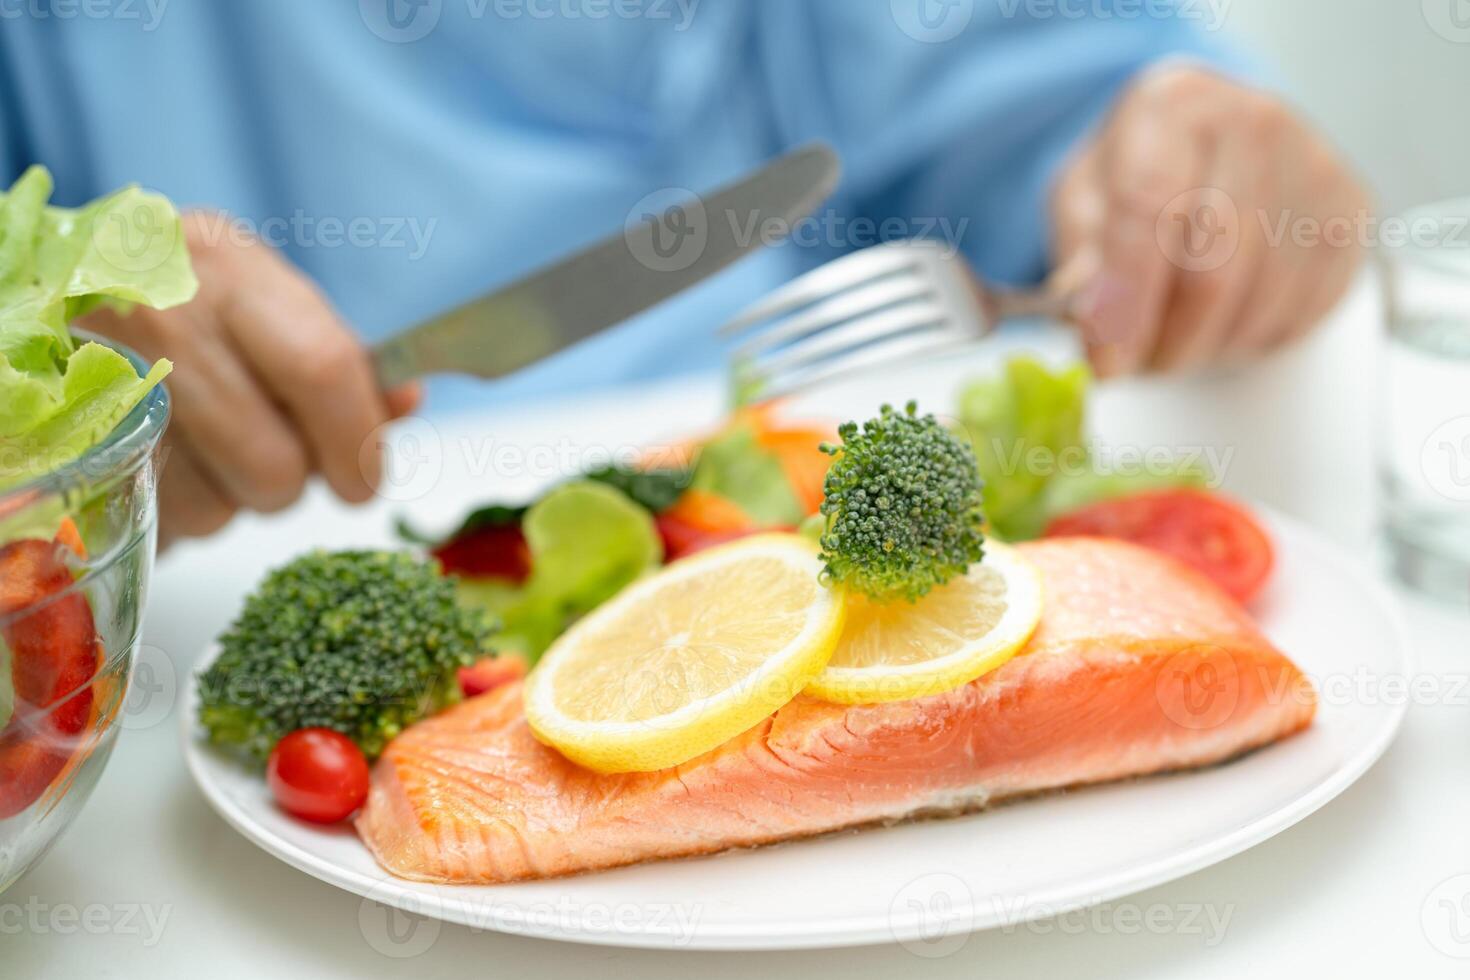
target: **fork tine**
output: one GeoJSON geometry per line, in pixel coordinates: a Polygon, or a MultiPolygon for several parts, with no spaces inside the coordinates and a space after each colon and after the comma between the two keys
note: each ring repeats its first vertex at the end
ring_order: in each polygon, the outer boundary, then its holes
{"type": "Polygon", "coordinates": [[[935,293],[935,284],[924,277],[901,274],[884,278],[834,295],[813,305],[752,335],[734,354],[738,358],[753,359],[767,352],[834,329],[857,317],[935,293]]]}
{"type": "Polygon", "coordinates": [[[831,295],[878,278],[916,268],[921,255],[912,243],[896,242],[855,252],[819,267],[797,278],[764,299],[755,303],[719,329],[719,334],[724,337],[733,337],[757,324],[824,299],[831,295]]]}
{"type": "Polygon", "coordinates": [[[775,376],[838,357],[886,338],[940,325],[951,319],[949,310],[934,301],[916,300],[887,308],[879,309],[821,333],[815,334],[762,358],[749,359],[748,363],[756,373],[775,376]]]}
{"type": "Polygon", "coordinates": [[[959,325],[946,325],[943,329],[913,332],[860,349],[846,356],[814,366],[810,369],[783,376],[757,380],[760,401],[785,398],[841,378],[857,375],[919,359],[947,350],[963,347],[973,342],[974,335],[959,325]]]}

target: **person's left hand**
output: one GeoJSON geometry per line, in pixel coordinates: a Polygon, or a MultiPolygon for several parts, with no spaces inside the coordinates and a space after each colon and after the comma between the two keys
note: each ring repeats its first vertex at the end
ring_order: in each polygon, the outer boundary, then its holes
{"type": "Polygon", "coordinates": [[[1079,297],[1076,312],[1093,365],[1103,375],[1149,370],[1179,370],[1239,361],[1282,346],[1305,334],[1342,297],[1360,265],[1368,196],[1331,146],[1273,97],[1195,67],[1162,66],[1146,72],[1126,92],[1099,133],[1082,146],[1061,174],[1052,197],[1056,269],[1090,267],[1099,270],[1079,297]]]}
{"type": "Polygon", "coordinates": [[[172,421],[163,439],[158,494],[160,549],[177,539],[215,533],[243,508],[268,514],[296,502],[313,474],[320,474],[342,500],[359,504],[372,498],[380,480],[382,447],[376,436],[382,425],[413,410],[420,395],[416,384],[381,393],[367,351],[308,276],[274,249],[254,237],[226,233],[229,219],[219,214],[195,211],[183,215],[182,226],[199,283],[198,294],[188,303],[165,310],[98,308],[81,321],[87,328],[129,346],[149,359],[172,358],[177,366],[166,382],[172,402],[172,421]]]}

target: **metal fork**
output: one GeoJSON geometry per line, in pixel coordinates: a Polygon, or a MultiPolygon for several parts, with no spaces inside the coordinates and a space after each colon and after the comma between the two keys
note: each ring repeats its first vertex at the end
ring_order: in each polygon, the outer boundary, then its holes
{"type": "Polygon", "coordinates": [[[998,290],[983,284],[953,249],[934,241],[910,240],[872,247],[842,257],[796,279],[750,307],[719,329],[723,338],[743,337],[733,354],[741,390],[760,400],[783,397],[847,375],[893,365],[976,342],[991,333],[1001,321],[1016,317],[1067,318],[1086,275],[1078,262],[1071,263],[1040,289],[1021,291],[998,290]]]}

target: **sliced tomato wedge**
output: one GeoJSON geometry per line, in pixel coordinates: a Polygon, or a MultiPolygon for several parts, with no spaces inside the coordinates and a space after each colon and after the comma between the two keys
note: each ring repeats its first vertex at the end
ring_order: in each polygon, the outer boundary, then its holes
{"type": "Polygon", "coordinates": [[[63,558],[65,545],[38,539],[15,540],[0,548],[0,618],[9,620],[0,632],[10,652],[14,710],[0,737],[0,820],[15,815],[30,806],[65,767],[92,713],[93,693],[90,685],[102,656],[90,608],[84,596],[76,592],[64,594],[74,580],[63,558]]]}
{"type": "Polygon", "coordinates": [[[1147,493],[1093,504],[1054,520],[1045,531],[1047,537],[1082,535],[1122,539],[1166,553],[1205,575],[1243,604],[1255,598],[1269,577],[1274,564],[1274,551],[1269,535],[1244,507],[1215,493],[1185,489],[1147,493]]]}

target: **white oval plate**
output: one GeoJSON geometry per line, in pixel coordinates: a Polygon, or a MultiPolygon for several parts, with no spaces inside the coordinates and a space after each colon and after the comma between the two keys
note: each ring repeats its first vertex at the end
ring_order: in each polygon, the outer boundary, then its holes
{"type": "Polygon", "coordinates": [[[196,729],[192,684],[184,713],[184,752],[192,774],[210,803],[229,823],[264,850],[313,876],[386,905],[477,928],[546,938],[617,946],[765,950],[902,942],[919,952],[939,952],[968,931],[1011,925],[1112,899],[1169,881],[1224,860],[1288,828],[1337,796],[1365,772],[1391,743],[1405,712],[1405,700],[1387,694],[1410,677],[1406,638],[1393,601],[1353,560],[1293,521],[1272,517],[1280,561],[1273,583],[1255,610],[1266,632],[1316,682],[1322,703],[1311,730],[1230,764],[1196,772],[1135,780],[1021,801],[968,817],[856,832],[708,858],[664,862],[565,879],[495,886],[442,886],[399,880],[382,871],[348,828],[318,829],[277,811],[263,781],[209,748],[196,729]]]}

